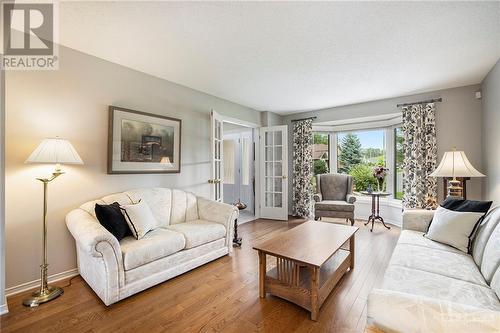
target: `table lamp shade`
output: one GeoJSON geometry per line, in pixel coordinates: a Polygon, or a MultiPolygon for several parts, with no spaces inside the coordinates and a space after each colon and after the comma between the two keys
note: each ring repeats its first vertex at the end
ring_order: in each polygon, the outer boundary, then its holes
{"type": "Polygon", "coordinates": [[[25,163],[44,163],[67,164],[83,164],[82,160],[75,149],[69,141],[64,139],[58,138],[48,138],[43,140],[27,159],[25,163]]]}
{"type": "Polygon", "coordinates": [[[445,153],[440,163],[437,167],[435,171],[430,174],[430,176],[437,177],[484,177],[485,175],[481,173],[472,166],[468,159],[463,151],[450,151],[445,153]]]}

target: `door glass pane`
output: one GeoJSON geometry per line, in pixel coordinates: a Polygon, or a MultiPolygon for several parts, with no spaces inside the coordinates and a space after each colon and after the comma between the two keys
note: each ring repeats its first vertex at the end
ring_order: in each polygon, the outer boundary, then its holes
{"type": "Polygon", "coordinates": [[[274,207],[282,207],[282,194],[280,193],[275,193],[274,196],[274,207]]]}
{"type": "Polygon", "coordinates": [[[281,131],[278,131],[274,132],[274,145],[282,145],[282,133],[281,131]]]}
{"type": "Polygon", "coordinates": [[[267,146],[271,146],[273,144],[272,139],[273,132],[266,132],[265,135],[265,145],[267,146]]]}
{"type": "Polygon", "coordinates": [[[275,177],[274,180],[274,192],[282,192],[282,177],[275,177]]]}
{"type": "Polygon", "coordinates": [[[275,148],[275,152],[274,159],[277,161],[282,161],[282,147],[275,147],[274,150],[275,148]]]}
{"type": "Polygon", "coordinates": [[[275,165],[275,171],[274,175],[277,176],[281,176],[283,175],[282,170],[282,162],[276,162],[274,163],[275,165]]]}
{"type": "Polygon", "coordinates": [[[265,150],[265,160],[268,161],[273,161],[273,148],[271,147],[266,147],[265,150]]]}
{"type": "Polygon", "coordinates": [[[273,194],[271,193],[266,193],[265,198],[265,206],[268,207],[273,207],[273,194]]]}
{"type": "Polygon", "coordinates": [[[273,190],[273,178],[271,177],[266,177],[265,180],[265,184],[266,182],[265,188],[266,192],[272,192],[273,190]]]}
{"type": "Polygon", "coordinates": [[[273,162],[268,162],[264,163],[266,164],[265,172],[265,176],[273,176],[273,162]]]}

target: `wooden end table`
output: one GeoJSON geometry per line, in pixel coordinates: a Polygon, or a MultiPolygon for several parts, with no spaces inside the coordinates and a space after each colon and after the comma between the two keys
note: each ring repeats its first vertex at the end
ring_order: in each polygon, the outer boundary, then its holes
{"type": "Polygon", "coordinates": [[[259,294],[261,298],[265,298],[266,292],[290,301],[310,311],[312,320],[317,321],[319,309],[340,279],[347,271],[354,269],[355,243],[355,234],[359,228],[350,226],[338,225],[325,222],[308,221],[254,247],[258,251],[259,259],[259,294]],[[276,257],[276,266],[267,272],[266,261],[266,255],[276,257]],[[349,250],[340,249],[345,242],[349,242],[349,250]]]}
{"type": "Polygon", "coordinates": [[[376,220],[379,220],[385,228],[390,229],[390,227],[385,224],[384,220],[380,215],[380,197],[386,197],[391,195],[391,193],[383,192],[372,192],[362,191],[361,193],[362,195],[371,196],[372,203],[372,207],[371,214],[368,219],[364,224],[365,226],[369,224],[370,222],[372,223],[370,231],[372,232],[373,230],[374,224],[376,220]]]}

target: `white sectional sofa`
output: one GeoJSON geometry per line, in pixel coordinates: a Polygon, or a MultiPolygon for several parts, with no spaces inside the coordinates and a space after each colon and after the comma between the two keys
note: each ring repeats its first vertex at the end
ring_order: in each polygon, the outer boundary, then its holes
{"type": "Polygon", "coordinates": [[[403,215],[403,229],[385,274],[381,288],[372,290],[368,298],[367,311],[368,323],[386,332],[448,332],[452,333],[467,332],[500,332],[500,206],[489,212],[481,224],[471,245],[472,255],[466,254],[452,247],[428,239],[423,236],[433,215],[433,211],[417,210],[406,210],[403,215]]]}
{"type": "Polygon", "coordinates": [[[233,206],[198,197],[191,193],[173,189],[161,188],[151,188],[147,189],[138,189],[110,195],[84,204],[69,213],[66,217],[66,224],[76,242],[79,273],[107,306],[127,297],[227,254],[232,250],[232,232],[235,220],[238,216],[238,209],[233,206]],[[158,224],[140,240],[131,237],[127,237],[118,242],[116,238],[102,226],[96,218],[94,209],[96,203],[109,204],[116,202],[120,204],[130,204],[139,200],[147,202],[158,224]]]}

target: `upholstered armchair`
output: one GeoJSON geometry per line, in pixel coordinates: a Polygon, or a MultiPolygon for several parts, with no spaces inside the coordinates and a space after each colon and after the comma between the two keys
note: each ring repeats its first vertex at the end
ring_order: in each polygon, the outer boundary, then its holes
{"type": "Polygon", "coordinates": [[[352,193],[352,188],[353,182],[351,176],[343,174],[317,174],[316,194],[314,195],[315,205],[315,220],[321,219],[323,217],[344,218],[353,225],[354,223],[354,202],[356,201],[356,197],[352,193]]]}

